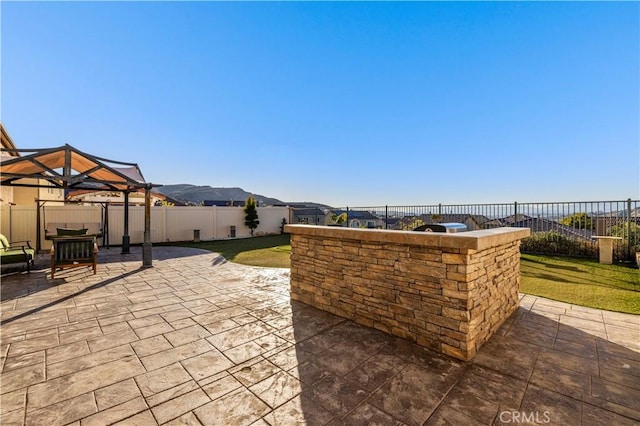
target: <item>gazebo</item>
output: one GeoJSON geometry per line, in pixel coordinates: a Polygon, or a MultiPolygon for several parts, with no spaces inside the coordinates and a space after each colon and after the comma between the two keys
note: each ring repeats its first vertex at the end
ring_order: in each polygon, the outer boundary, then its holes
{"type": "Polygon", "coordinates": [[[0,185],[12,186],[57,188],[65,190],[83,189],[95,191],[106,190],[124,192],[124,234],[122,238],[122,253],[129,253],[130,239],[128,231],[129,212],[128,203],[129,192],[145,189],[145,221],[143,251],[143,267],[152,267],[152,248],[150,232],[150,224],[151,188],[159,186],[145,181],[137,164],[110,160],[87,154],[67,144],[61,147],[41,149],[24,149],[2,148],[0,159],[0,185]]]}

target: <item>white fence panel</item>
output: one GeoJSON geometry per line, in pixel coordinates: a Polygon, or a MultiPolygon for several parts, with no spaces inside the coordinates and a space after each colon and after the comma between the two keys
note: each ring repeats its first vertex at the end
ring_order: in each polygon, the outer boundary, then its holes
{"type": "MultiPolygon", "coordinates": [[[[110,245],[118,245],[122,244],[122,237],[124,234],[124,206],[109,206],[109,241],[110,245]]],[[[144,240],[144,206],[129,206],[129,228],[128,228],[131,244],[141,244],[144,240]]]]}
{"type": "MultiPolygon", "coordinates": [[[[231,237],[231,226],[235,226],[236,237],[250,237],[250,231],[244,224],[244,209],[239,207],[213,207],[153,206],[151,210],[151,243],[193,240],[195,229],[200,230],[200,240],[225,239],[231,237]]],[[[49,250],[52,241],[45,240],[45,229],[60,224],[87,224],[91,223],[102,224],[103,207],[97,206],[64,205],[66,206],[46,206],[41,212],[41,250],[49,250]]],[[[0,211],[0,231],[11,240],[30,240],[35,248],[37,235],[36,227],[37,219],[37,206],[16,206],[2,205],[0,211]]],[[[257,209],[260,222],[255,235],[280,234],[281,218],[289,219],[289,207],[262,207],[257,209]]],[[[124,206],[108,206],[108,239],[110,245],[121,245],[124,232],[124,206]]],[[[142,244],[144,240],[144,206],[129,206],[129,235],[131,244],[142,244]]]]}
{"type": "MultiPolygon", "coordinates": [[[[45,205],[41,211],[42,230],[46,229],[48,224],[58,224],[62,223],[75,224],[102,223],[102,207],[98,205],[89,206],[75,205],[55,205],[49,206],[45,205]]],[[[49,233],[54,233],[56,229],[51,229],[49,233]]]]}
{"type": "Polygon", "coordinates": [[[17,205],[12,207],[11,205],[8,213],[9,217],[10,231],[6,234],[5,234],[10,241],[18,241],[27,240],[31,241],[32,245],[35,249],[35,244],[37,235],[36,232],[37,214],[37,210],[35,206],[23,206],[17,205]]]}
{"type": "Polygon", "coordinates": [[[44,239],[46,230],[50,234],[55,234],[57,226],[68,227],[84,226],[93,229],[101,229],[103,225],[102,220],[103,211],[101,206],[97,205],[84,206],[82,205],[53,205],[49,206],[45,205],[41,210],[41,216],[40,223],[42,239],[41,243],[41,247],[44,251],[50,249],[52,242],[44,239]]]}
{"type": "Polygon", "coordinates": [[[216,212],[216,208],[208,207],[191,207],[175,206],[173,207],[164,207],[166,218],[166,226],[167,232],[165,241],[185,241],[192,240],[194,235],[194,230],[199,230],[201,240],[210,240],[215,238],[214,227],[216,212]]]}
{"type": "Polygon", "coordinates": [[[281,232],[282,219],[286,219],[287,223],[289,223],[289,208],[285,207],[262,207],[257,209],[260,223],[255,232],[256,235],[271,234],[276,234],[281,232]]]}
{"type": "Polygon", "coordinates": [[[216,230],[216,238],[218,239],[231,238],[231,226],[235,226],[235,237],[245,237],[250,236],[250,231],[244,224],[244,212],[242,207],[221,207],[216,209],[217,213],[216,230]]]}
{"type": "MultiPolygon", "coordinates": [[[[142,244],[144,241],[145,206],[129,206],[129,230],[130,244],[142,244]]],[[[122,244],[122,237],[124,234],[124,206],[111,206],[109,209],[109,239],[110,245],[118,245],[122,244]]],[[[163,242],[165,233],[164,224],[164,217],[162,207],[151,207],[151,243],[163,242]]]]}
{"type": "MultiPolygon", "coordinates": [[[[110,206],[108,209],[108,239],[110,245],[122,245],[122,237],[124,233],[124,208],[121,206],[110,206]]],[[[129,226],[129,230],[131,230],[131,223],[129,226]]]]}

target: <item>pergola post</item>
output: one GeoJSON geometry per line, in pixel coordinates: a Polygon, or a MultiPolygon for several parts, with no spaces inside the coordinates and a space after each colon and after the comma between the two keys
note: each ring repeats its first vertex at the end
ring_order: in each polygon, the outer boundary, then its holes
{"type": "Polygon", "coordinates": [[[152,246],[150,233],[151,217],[151,186],[147,185],[145,188],[145,227],[144,232],[143,255],[143,268],[152,267],[152,246]]]}
{"type": "Polygon", "coordinates": [[[122,238],[122,254],[130,254],[130,247],[129,224],[129,191],[124,191],[124,230],[122,238]]]}
{"type": "MultiPolygon", "coordinates": [[[[36,217],[36,252],[40,252],[42,247],[41,246],[41,230],[40,226],[41,220],[40,206],[41,208],[40,200],[36,199],[37,208],[36,217]]],[[[44,202],[43,205],[44,207],[44,202]]]]}

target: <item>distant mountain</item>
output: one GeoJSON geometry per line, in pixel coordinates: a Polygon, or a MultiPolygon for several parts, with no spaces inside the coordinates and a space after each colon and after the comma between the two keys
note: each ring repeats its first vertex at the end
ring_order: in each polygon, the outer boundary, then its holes
{"type": "Polygon", "coordinates": [[[156,188],[155,191],[180,201],[193,204],[201,202],[205,200],[226,201],[245,201],[252,194],[257,201],[259,205],[287,204],[283,201],[257,194],[250,193],[238,187],[228,188],[216,188],[209,186],[199,186],[188,184],[175,184],[173,185],[166,185],[156,188]]]}

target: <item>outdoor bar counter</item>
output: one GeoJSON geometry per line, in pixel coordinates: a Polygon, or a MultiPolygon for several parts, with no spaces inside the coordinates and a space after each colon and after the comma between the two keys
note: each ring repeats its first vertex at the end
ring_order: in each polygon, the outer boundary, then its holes
{"type": "Polygon", "coordinates": [[[480,347],[518,307],[518,294],[520,275],[520,240],[530,235],[529,228],[500,228],[448,234],[420,232],[304,225],[286,225],[285,231],[291,233],[291,298],[367,326],[407,339],[434,350],[464,360],[472,359],[480,347]]]}

